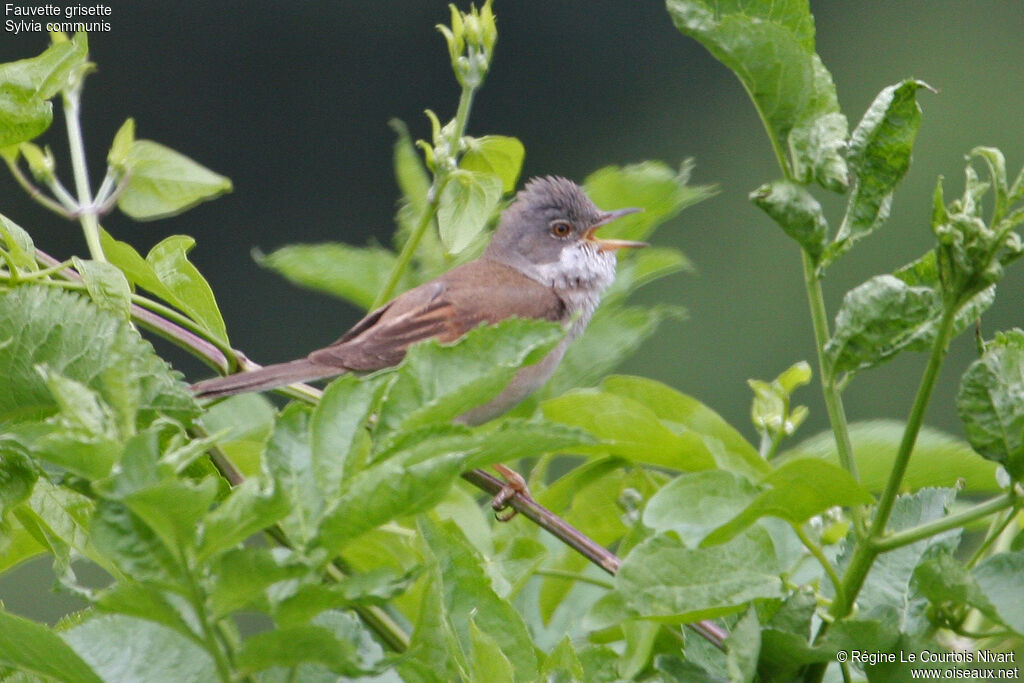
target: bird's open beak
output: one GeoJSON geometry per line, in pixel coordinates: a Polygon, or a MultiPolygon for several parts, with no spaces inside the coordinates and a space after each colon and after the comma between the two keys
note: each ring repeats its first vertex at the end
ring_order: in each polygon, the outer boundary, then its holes
{"type": "Polygon", "coordinates": [[[584,238],[590,241],[596,245],[599,251],[614,251],[625,248],[636,248],[649,246],[647,242],[613,239],[603,239],[597,238],[594,234],[598,228],[620,217],[631,214],[643,211],[643,208],[626,208],[603,213],[595,223],[590,226],[584,234],[584,238]]]}

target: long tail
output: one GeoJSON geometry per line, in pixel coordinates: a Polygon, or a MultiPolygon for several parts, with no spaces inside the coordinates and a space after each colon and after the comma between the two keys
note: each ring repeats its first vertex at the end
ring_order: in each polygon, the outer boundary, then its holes
{"type": "Polygon", "coordinates": [[[311,362],[307,359],[299,359],[294,361],[266,366],[255,370],[202,381],[192,385],[191,389],[197,398],[216,398],[241,393],[267,390],[295,383],[309,381],[342,374],[344,370],[340,368],[311,362]]]}

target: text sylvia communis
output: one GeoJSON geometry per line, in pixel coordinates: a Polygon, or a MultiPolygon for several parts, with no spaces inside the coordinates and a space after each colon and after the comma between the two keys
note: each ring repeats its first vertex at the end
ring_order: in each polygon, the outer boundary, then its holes
{"type": "Polygon", "coordinates": [[[213,398],[336,376],[350,371],[368,372],[399,364],[410,345],[431,338],[451,343],[479,324],[493,324],[511,317],[547,319],[570,327],[566,336],[541,362],[522,368],[502,392],[486,404],[464,413],[456,421],[468,424],[480,424],[512,408],[538,388],[552,375],[571,341],[585,329],[605,289],[613,282],[616,265],[615,251],[622,248],[647,246],[642,242],[596,238],[596,228],[639,209],[599,210],[578,184],[560,177],[543,177],[530,180],[503,215],[495,233],[482,256],[396,297],[389,303],[369,313],[337,341],[301,359],[197,383],[192,388],[198,398],[213,398]]]}

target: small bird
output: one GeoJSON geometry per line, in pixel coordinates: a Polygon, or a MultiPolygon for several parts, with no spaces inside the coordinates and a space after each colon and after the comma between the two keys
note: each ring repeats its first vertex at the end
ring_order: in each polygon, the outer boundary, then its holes
{"type": "Polygon", "coordinates": [[[623,248],[648,246],[642,242],[596,238],[595,231],[601,226],[640,209],[600,210],[577,184],[564,178],[551,176],[531,179],[504,213],[488,247],[479,258],[451,270],[394,298],[391,302],[369,313],[334,343],[297,360],[196,383],[191,388],[198,398],[214,398],[336,376],[348,372],[369,372],[399,364],[411,344],[431,338],[451,343],[479,324],[493,324],[512,317],[558,321],[568,328],[566,336],[539,363],[521,368],[498,397],[457,417],[458,422],[471,425],[483,423],[509,410],[540,387],[551,376],[572,340],[582,333],[598,305],[602,293],[614,280],[616,265],[615,251],[623,248]]]}

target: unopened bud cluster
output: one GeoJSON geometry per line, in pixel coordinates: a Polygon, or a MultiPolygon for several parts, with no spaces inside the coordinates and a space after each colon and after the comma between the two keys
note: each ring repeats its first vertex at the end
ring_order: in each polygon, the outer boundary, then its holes
{"type": "Polygon", "coordinates": [[[479,10],[472,5],[469,12],[461,12],[454,5],[450,5],[451,15],[451,26],[438,25],[438,29],[446,39],[453,69],[460,84],[464,87],[478,87],[488,71],[497,37],[496,21],[491,6],[492,0],[487,0],[479,10]]]}

